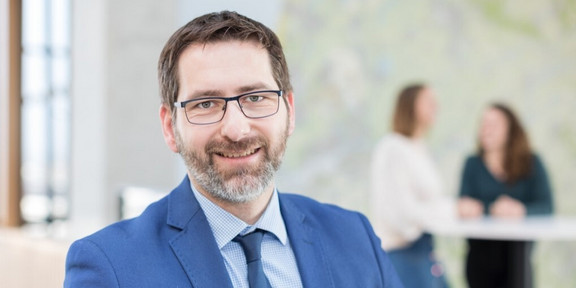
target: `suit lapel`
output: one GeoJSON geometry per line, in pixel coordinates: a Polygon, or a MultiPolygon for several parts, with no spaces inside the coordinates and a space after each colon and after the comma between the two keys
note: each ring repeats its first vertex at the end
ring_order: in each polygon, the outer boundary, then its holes
{"type": "Polygon", "coordinates": [[[228,287],[233,288],[223,260],[210,227],[206,218],[190,187],[190,183],[187,176],[178,187],[172,192],[169,204],[167,224],[181,230],[170,240],[170,244],[174,253],[185,271],[193,286],[197,288],[206,287],[228,287]]]}
{"type": "Polygon", "coordinates": [[[285,197],[279,192],[281,210],[292,248],[294,252],[302,282],[304,287],[335,287],[331,273],[329,263],[326,257],[322,243],[322,235],[314,234],[319,232],[314,225],[313,220],[306,216],[303,212],[290,198],[285,197]]]}

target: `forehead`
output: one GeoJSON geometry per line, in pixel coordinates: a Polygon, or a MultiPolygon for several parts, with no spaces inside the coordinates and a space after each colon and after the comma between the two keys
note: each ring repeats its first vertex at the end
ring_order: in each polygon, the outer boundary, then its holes
{"type": "Polygon", "coordinates": [[[179,67],[179,72],[184,72],[189,65],[193,65],[195,70],[206,68],[217,68],[221,66],[246,65],[252,65],[265,64],[269,68],[269,62],[268,51],[258,43],[254,41],[246,41],[232,40],[230,41],[220,41],[205,43],[198,43],[192,44],[185,48],[178,61],[179,67]]]}
{"type": "Polygon", "coordinates": [[[258,43],[254,41],[242,41],[234,40],[232,41],[221,41],[202,44],[193,44],[187,47],[180,56],[178,64],[178,76],[181,88],[186,89],[212,89],[227,90],[234,87],[246,85],[252,82],[262,82],[273,86],[275,82],[273,76],[268,52],[258,43]]]}
{"type": "Polygon", "coordinates": [[[421,99],[424,101],[429,100],[433,100],[435,95],[431,88],[425,87],[418,92],[417,97],[417,101],[421,99]]]}
{"type": "Polygon", "coordinates": [[[493,122],[497,122],[507,124],[507,119],[504,113],[498,109],[494,108],[488,108],[484,114],[484,119],[487,121],[493,122]]]}

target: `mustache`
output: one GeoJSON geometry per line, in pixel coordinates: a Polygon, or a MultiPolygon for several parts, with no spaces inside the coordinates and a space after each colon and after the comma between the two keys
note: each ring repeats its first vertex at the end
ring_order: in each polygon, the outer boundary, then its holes
{"type": "Polygon", "coordinates": [[[252,137],[236,141],[232,141],[228,139],[218,140],[213,140],[209,141],[206,145],[205,150],[207,154],[219,153],[228,152],[239,152],[249,150],[249,149],[264,148],[268,147],[268,142],[260,137],[252,137]]]}

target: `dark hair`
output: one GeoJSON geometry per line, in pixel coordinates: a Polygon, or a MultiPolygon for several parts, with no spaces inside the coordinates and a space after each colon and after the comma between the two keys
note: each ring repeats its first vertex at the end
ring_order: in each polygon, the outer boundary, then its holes
{"type": "MultiPolygon", "coordinates": [[[[488,109],[495,109],[501,112],[505,117],[508,123],[508,133],[505,147],[503,163],[504,169],[506,173],[506,182],[513,183],[518,180],[529,175],[531,173],[532,165],[532,151],[530,147],[529,140],[525,131],[518,118],[511,108],[502,103],[492,103],[488,109]]],[[[479,153],[482,157],[484,155],[484,151],[481,145],[479,143],[479,153]]]]}
{"type": "Polygon", "coordinates": [[[269,55],[273,76],[279,88],[284,91],[292,91],[287,65],[280,41],[274,32],[261,23],[234,12],[224,11],[211,13],[195,18],[179,29],[172,35],[165,45],[161,53],[158,64],[158,73],[161,99],[162,103],[172,107],[177,98],[179,89],[178,72],[178,62],[181,54],[190,44],[204,44],[234,40],[245,41],[253,41],[262,45],[267,51],[269,55]]]}
{"type": "Polygon", "coordinates": [[[401,90],[398,96],[393,117],[393,131],[394,131],[408,137],[413,136],[417,126],[417,121],[416,116],[415,105],[417,98],[420,93],[426,86],[421,83],[415,83],[407,86],[401,90]]]}

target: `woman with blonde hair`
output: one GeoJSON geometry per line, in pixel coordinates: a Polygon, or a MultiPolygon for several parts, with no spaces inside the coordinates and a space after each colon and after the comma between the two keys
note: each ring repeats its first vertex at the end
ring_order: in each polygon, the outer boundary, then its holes
{"type": "Polygon", "coordinates": [[[393,132],[383,137],[377,145],[372,164],[372,194],[371,198],[373,227],[382,241],[382,246],[387,252],[399,275],[401,280],[406,288],[447,287],[442,266],[434,258],[433,237],[423,230],[429,221],[444,221],[455,216],[455,205],[449,198],[442,196],[442,184],[431,156],[423,139],[434,123],[436,112],[436,100],[432,89],[423,84],[414,84],[406,87],[398,94],[393,121],[393,132]]]}
{"type": "MultiPolygon", "coordinates": [[[[488,215],[492,217],[510,219],[521,219],[527,215],[550,214],[553,210],[552,195],[546,171],[540,158],[534,154],[530,146],[527,135],[519,120],[509,107],[500,103],[494,103],[484,112],[480,129],[477,154],[468,158],[463,171],[458,208],[461,218],[474,218],[488,215]]],[[[466,263],[466,275],[469,287],[532,287],[531,274],[520,278],[515,271],[526,265],[531,268],[530,257],[526,258],[525,250],[531,250],[532,242],[520,241],[505,241],[468,239],[468,251],[466,263]]]]}

